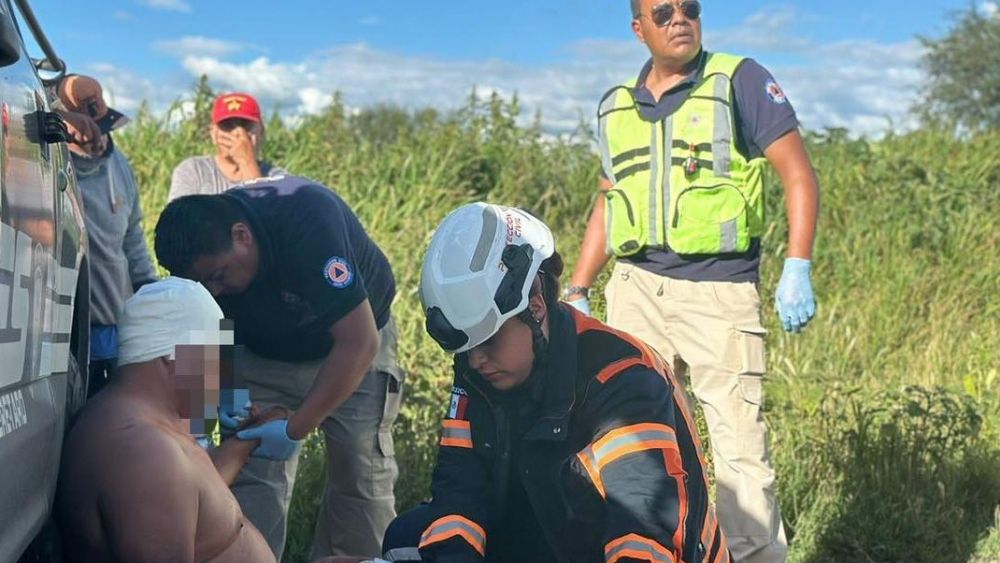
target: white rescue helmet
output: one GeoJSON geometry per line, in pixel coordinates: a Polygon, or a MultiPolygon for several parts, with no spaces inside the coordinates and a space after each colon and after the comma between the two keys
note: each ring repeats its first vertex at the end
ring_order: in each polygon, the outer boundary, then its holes
{"type": "Polygon", "coordinates": [[[448,352],[461,353],[479,345],[496,333],[504,322],[527,308],[531,286],[542,262],[554,253],[554,241],[551,231],[543,222],[521,209],[477,202],[460,207],[445,218],[434,234],[424,259],[420,284],[420,295],[426,317],[425,324],[428,333],[448,352]]]}

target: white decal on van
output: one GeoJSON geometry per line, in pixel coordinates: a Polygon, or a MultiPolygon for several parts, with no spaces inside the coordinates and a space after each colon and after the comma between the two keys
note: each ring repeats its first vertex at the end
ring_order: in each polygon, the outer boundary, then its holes
{"type": "Polygon", "coordinates": [[[4,223],[0,223],[0,367],[0,389],[26,378],[30,380],[67,371],[73,311],[72,305],[77,273],[74,269],[59,266],[51,254],[39,249],[30,236],[4,223]],[[33,268],[33,263],[43,276],[39,279],[33,268]]]}
{"type": "Polygon", "coordinates": [[[4,395],[0,395],[0,439],[26,425],[28,421],[27,412],[23,398],[22,390],[18,389],[11,393],[4,395]]]}

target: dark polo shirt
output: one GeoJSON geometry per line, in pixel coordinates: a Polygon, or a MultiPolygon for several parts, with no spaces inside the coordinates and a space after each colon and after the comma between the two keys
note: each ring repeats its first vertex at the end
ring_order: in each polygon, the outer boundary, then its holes
{"type": "Polygon", "coordinates": [[[232,199],[242,206],[262,252],[259,272],[251,285],[243,294],[219,297],[218,301],[226,316],[235,321],[235,340],[261,356],[282,361],[302,361],[324,358],[333,346],[330,327],[368,298],[378,329],[387,324],[395,291],[395,282],[388,259],[370,238],[348,205],[333,191],[308,179],[292,176],[263,179],[220,195],[232,199]]]}
{"type": "MultiPolygon", "coordinates": [[[[733,77],[735,130],[737,150],[748,159],[761,157],[768,146],[783,135],[797,128],[799,124],[793,108],[770,73],[754,60],[746,58],[737,69],[733,77]]],[[[679,255],[671,250],[652,250],[622,259],[654,273],[677,279],[704,281],[757,282],[760,259],[760,238],[753,238],[747,252],[709,255],[679,255]]],[[[682,81],[667,91],[657,101],[644,84],[652,66],[651,58],[644,66],[632,91],[642,118],[648,121],[661,121],[679,108],[703,75],[706,53],[702,51],[692,72],[682,81]]]]}

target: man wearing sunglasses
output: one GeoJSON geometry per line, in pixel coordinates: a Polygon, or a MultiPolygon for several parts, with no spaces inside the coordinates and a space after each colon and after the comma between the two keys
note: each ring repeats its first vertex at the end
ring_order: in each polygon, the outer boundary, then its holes
{"type": "Polygon", "coordinates": [[[564,296],[569,303],[589,313],[588,290],[612,255],[618,259],[606,290],[608,323],[644,339],[674,364],[675,374],[689,373],[693,391],[703,406],[713,447],[719,517],[735,561],[761,563],[784,561],[787,547],[777,499],[762,409],[762,383],[765,370],[764,337],[758,289],[761,239],[765,230],[762,173],[769,161],[784,186],[788,216],[788,250],[774,305],[785,331],[799,332],[816,313],[809,271],[819,203],[817,179],[804,147],[794,110],[771,74],[752,59],[707,51],[702,47],[701,6],[697,1],[631,0],[632,30],[651,55],[635,79],[610,89],[599,104],[599,146],[602,162],[601,192],[586,228],[579,261],[564,296]]]}

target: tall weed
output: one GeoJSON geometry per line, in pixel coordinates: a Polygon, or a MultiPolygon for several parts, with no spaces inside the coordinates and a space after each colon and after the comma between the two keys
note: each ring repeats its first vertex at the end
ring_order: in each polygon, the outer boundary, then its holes
{"type": "MultiPolygon", "coordinates": [[[[807,143],[822,185],[822,213],[815,255],[814,283],[820,306],[817,317],[802,335],[783,334],[770,308],[786,246],[787,231],[782,187],[771,177],[766,188],[769,224],[764,246],[761,287],[769,357],[767,412],[786,523],[793,540],[790,557],[797,561],[965,561],[1000,556],[993,508],[999,505],[1000,358],[1000,131],[962,139],[934,130],[887,136],[883,141],[852,140],[841,130],[807,133],[807,143]]],[[[596,191],[599,167],[586,125],[573,135],[554,139],[536,126],[518,127],[518,103],[471,96],[465,108],[453,113],[380,107],[350,113],[338,100],[320,114],[304,117],[293,129],[275,115],[267,122],[266,158],[290,171],[329,185],[350,203],[393,264],[399,291],[393,308],[400,332],[400,358],[408,374],[404,405],[394,432],[401,474],[396,491],[400,509],[427,498],[439,423],[449,393],[450,361],[425,334],[416,292],[420,262],[434,227],[452,208],[479,199],[531,208],[551,225],[568,264],[572,266],[596,191]]],[[[210,153],[207,116],[212,94],[203,82],[194,88],[195,116],[184,118],[178,102],[172,115],[160,119],[143,110],[115,141],[133,163],[141,188],[148,236],[165,202],[171,171],[184,157],[210,153]]],[[[286,561],[306,561],[324,472],[315,436],[302,457],[291,515],[286,561]]],[[[605,272],[592,293],[595,314],[602,315],[605,272]]]]}

